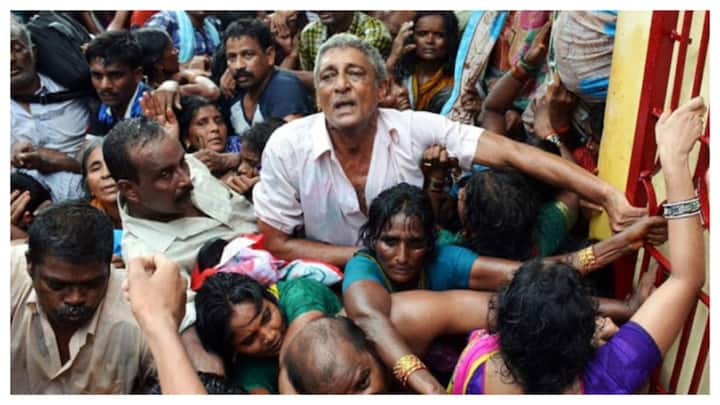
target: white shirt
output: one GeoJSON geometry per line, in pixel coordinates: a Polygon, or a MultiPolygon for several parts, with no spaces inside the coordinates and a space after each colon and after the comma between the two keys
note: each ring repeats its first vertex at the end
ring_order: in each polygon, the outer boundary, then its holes
{"type": "MultiPolygon", "coordinates": [[[[333,150],[323,113],[292,121],[276,130],[268,142],[262,157],[261,181],[254,188],[253,200],[257,218],[286,234],[291,234],[298,228],[304,226],[306,238],[338,245],[357,245],[359,228],[367,221],[367,217],[362,213],[353,186],[345,174],[333,150]]],[[[383,190],[403,182],[422,187],[423,176],[420,166],[424,150],[434,144],[444,145],[451,156],[457,157],[462,168],[469,169],[475,153],[478,138],[483,132],[482,128],[463,125],[436,114],[422,112],[379,109],[377,129],[365,189],[365,198],[368,204],[383,190]]]]}
{"type": "MultiPolygon", "coordinates": [[[[41,147],[57,150],[77,159],[80,153],[84,141],[89,119],[89,112],[84,98],[77,98],[62,102],[45,104],[29,103],[29,112],[23,108],[21,104],[11,99],[11,141],[10,152],[17,142],[24,141],[32,143],[36,148],[41,147]]],[[[20,169],[20,172],[26,173],[34,178],[49,190],[53,202],[71,198],[80,198],[83,194],[81,183],[82,178],[80,174],[62,171],[53,173],[43,174],[35,170],[20,169]]],[[[38,95],[63,91],[67,89],[46,76],[39,74],[41,86],[35,94],[38,95]]]]}
{"type": "MultiPolygon", "coordinates": [[[[78,98],[56,103],[50,103],[45,105],[33,103],[29,104],[29,112],[23,108],[21,104],[11,99],[11,151],[14,144],[20,141],[29,141],[36,147],[43,147],[60,151],[76,158],[83,144],[88,122],[89,112],[84,98],[78,98]]],[[[40,73],[41,88],[34,94],[52,93],[62,91],[67,89],[40,73]]]]}

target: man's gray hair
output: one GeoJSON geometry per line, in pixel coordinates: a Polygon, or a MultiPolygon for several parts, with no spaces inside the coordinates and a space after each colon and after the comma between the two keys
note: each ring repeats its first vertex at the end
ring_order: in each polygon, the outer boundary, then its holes
{"type": "Polygon", "coordinates": [[[313,77],[316,83],[319,81],[319,74],[320,60],[325,53],[330,50],[336,48],[353,48],[362,52],[367,58],[369,62],[373,67],[377,85],[386,80],[388,75],[385,62],[378,50],[368,43],[355,35],[347,33],[339,33],[332,36],[320,46],[315,62],[313,77]]]}
{"type": "Polygon", "coordinates": [[[11,14],[11,37],[14,36],[18,37],[31,52],[33,46],[31,36],[29,31],[23,23],[15,16],[11,14]]]}

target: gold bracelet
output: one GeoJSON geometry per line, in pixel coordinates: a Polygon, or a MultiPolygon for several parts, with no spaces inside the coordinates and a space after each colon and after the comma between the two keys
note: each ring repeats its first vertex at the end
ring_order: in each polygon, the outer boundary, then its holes
{"type": "Polygon", "coordinates": [[[596,264],[596,258],[594,252],[593,246],[591,245],[586,248],[582,249],[578,254],[578,256],[582,269],[586,269],[591,267],[596,264]]]}
{"type": "Polygon", "coordinates": [[[404,388],[405,386],[406,388],[410,375],[416,371],[423,369],[428,369],[425,365],[416,355],[412,354],[407,354],[398,359],[393,368],[393,373],[396,378],[400,381],[404,388]]]}

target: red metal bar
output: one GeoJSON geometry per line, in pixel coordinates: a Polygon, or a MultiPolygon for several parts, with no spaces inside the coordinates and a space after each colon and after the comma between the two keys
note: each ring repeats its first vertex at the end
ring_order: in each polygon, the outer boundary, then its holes
{"type": "MultiPolygon", "coordinates": [[[[676,28],[679,13],[675,11],[654,11],[652,14],[644,72],[638,111],[638,118],[635,131],[633,148],[626,188],[626,194],[630,203],[636,206],[645,206],[647,201],[642,185],[638,180],[641,172],[653,166],[656,149],[654,138],[654,125],[657,118],[650,115],[654,108],[662,108],[664,104],[670,68],[670,62],[673,52],[674,42],[668,35],[676,28]]],[[[632,291],[632,272],[627,269],[634,269],[637,258],[637,253],[633,253],[618,261],[614,267],[614,288],[616,297],[624,297],[632,291]]]]}
{"type": "Polygon", "coordinates": [[[677,392],[677,387],[679,378],[684,362],[688,343],[697,307],[697,303],[693,307],[686,321],[681,334],[680,340],[678,344],[678,348],[673,366],[673,370],[669,384],[669,391],[673,392],[677,392]]]}
{"type": "Polygon", "coordinates": [[[693,15],[693,11],[684,11],[682,33],[678,39],[679,43],[678,54],[676,65],[675,75],[673,83],[673,90],[671,98],[670,108],[673,110],[677,108],[679,101],[680,94],[686,61],[690,30],[693,15]]]}
{"type": "Polygon", "coordinates": [[[702,33],[698,51],[698,55],[694,81],[691,95],[694,97],[699,95],[703,76],[709,41],[709,27],[710,23],[709,18],[709,11],[706,11],[705,13],[702,33]]]}
{"type": "Polygon", "coordinates": [[[689,393],[693,394],[697,393],[699,384],[700,382],[706,361],[709,348],[709,315],[706,321],[705,329],[697,358],[694,372],[691,381],[689,389],[689,393]]]}

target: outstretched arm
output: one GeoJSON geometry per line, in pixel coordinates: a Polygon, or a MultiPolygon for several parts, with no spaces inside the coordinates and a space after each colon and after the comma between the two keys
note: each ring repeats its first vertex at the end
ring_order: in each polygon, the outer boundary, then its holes
{"type": "Polygon", "coordinates": [[[194,369],[177,331],[180,321],[184,315],[186,282],[180,274],[179,267],[161,254],[150,257],[139,257],[129,261],[127,282],[123,286],[134,316],[146,336],[157,368],[163,394],[207,394],[206,390],[194,369]]]}
{"type": "MultiPolygon", "coordinates": [[[[666,213],[668,221],[670,261],[672,265],[672,271],[669,277],[643,304],[631,319],[643,327],[655,341],[661,353],[665,354],[676,337],[697,299],[697,295],[705,282],[705,244],[699,215],[693,215],[680,218],[673,218],[666,213]]],[[[706,107],[702,98],[698,97],[691,100],[672,113],[664,112],[655,127],[658,152],[663,170],[667,193],[667,201],[671,204],[696,198],[687,156],[702,133],[706,107]]]]}
{"type": "MultiPolygon", "coordinates": [[[[348,315],[368,336],[371,341],[375,342],[378,354],[387,368],[392,369],[398,360],[403,356],[414,353],[396,328],[390,320],[392,304],[392,299],[389,293],[380,285],[374,281],[363,280],[354,282],[344,293],[343,302],[348,315]]],[[[425,368],[412,373],[408,380],[408,387],[419,393],[430,394],[439,394],[444,393],[444,388],[425,368]]]]}
{"type": "Polygon", "coordinates": [[[345,246],[333,245],[299,238],[295,238],[278,230],[259,219],[257,220],[259,232],[265,236],[265,248],[269,251],[276,257],[286,260],[292,260],[302,258],[311,258],[333,264],[337,266],[344,266],[358,248],[353,246],[345,246]]]}

